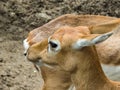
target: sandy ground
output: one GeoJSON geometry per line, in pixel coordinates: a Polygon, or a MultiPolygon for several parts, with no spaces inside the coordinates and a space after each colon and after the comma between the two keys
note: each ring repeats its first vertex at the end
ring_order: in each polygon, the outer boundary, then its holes
{"type": "MultiPolygon", "coordinates": [[[[83,14],[110,15],[108,16],[120,17],[120,0],[0,0],[0,90],[38,90],[40,89],[41,81],[42,81],[40,73],[37,72],[32,63],[28,62],[24,56],[23,57],[23,52],[24,50],[22,44],[22,42],[27,35],[29,31],[42,25],[46,23],[52,19],[56,17],[67,13],[83,14]]],[[[117,66],[109,66],[103,65],[103,68],[106,74],[110,79],[120,81],[120,66],[116,67],[117,66]]]]}

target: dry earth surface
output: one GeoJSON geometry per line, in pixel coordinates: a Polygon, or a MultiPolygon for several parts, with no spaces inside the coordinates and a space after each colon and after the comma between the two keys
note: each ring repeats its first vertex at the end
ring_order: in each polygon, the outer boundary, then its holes
{"type": "MultiPolygon", "coordinates": [[[[104,15],[118,17],[120,17],[120,0],[0,0],[0,90],[39,90],[40,88],[41,83],[42,79],[41,78],[40,73],[37,72],[32,63],[28,62],[23,55],[23,51],[24,51],[22,44],[23,39],[27,36],[28,32],[35,28],[36,28],[46,23],[52,19],[57,17],[58,16],[68,13],[81,14],[87,14],[104,15]]],[[[105,72],[107,76],[113,80],[117,80],[120,81],[120,67],[109,66],[103,66],[105,72]]]]}

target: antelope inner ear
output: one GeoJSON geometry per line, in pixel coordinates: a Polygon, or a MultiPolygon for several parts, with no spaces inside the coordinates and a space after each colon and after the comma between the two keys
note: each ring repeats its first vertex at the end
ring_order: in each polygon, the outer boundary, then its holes
{"type": "Polygon", "coordinates": [[[90,38],[88,39],[80,39],[72,45],[74,49],[80,49],[86,46],[91,46],[99,43],[105,40],[110,37],[113,33],[114,32],[109,32],[109,33],[97,35],[97,37],[95,34],[91,34],[90,38]]]}
{"type": "Polygon", "coordinates": [[[94,44],[89,40],[85,39],[81,39],[79,40],[72,45],[74,49],[80,49],[86,46],[90,46],[94,44]]]}
{"type": "Polygon", "coordinates": [[[97,44],[101,42],[102,42],[110,37],[113,33],[114,32],[108,32],[110,33],[103,34],[98,36],[91,40],[91,41],[93,44],[97,44]]]}

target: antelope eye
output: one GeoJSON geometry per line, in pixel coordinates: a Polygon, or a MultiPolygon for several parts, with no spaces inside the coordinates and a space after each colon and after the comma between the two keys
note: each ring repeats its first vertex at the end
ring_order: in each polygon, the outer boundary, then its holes
{"type": "Polygon", "coordinates": [[[50,44],[52,48],[56,48],[58,45],[55,43],[51,41],[48,43],[50,44]]]}

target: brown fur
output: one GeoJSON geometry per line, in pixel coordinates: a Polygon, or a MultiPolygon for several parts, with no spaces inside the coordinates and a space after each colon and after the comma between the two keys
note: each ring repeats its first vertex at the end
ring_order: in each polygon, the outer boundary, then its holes
{"type": "MultiPolygon", "coordinates": [[[[54,65],[59,66],[65,71],[70,73],[71,75],[71,79],[76,88],[76,90],[119,90],[120,82],[115,82],[111,81],[108,79],[107,78],[102,70],[97,53],[95,47],[96,46],[88,46],[83,48],[79,50],[79,49],[77,50],[72,48],[73,43],[80,39],[87,39],[91,40],[97,36],[98,36],[101,31],[96,35],[88,33],[88,31],[86,28],[82,27],[63,27],[61,28],[51,36],[51,40],[58,40],[60,43],[61,48],[59,52],[56,53],[58,54],[53,54],[51,55],[49,51],[48,53],[47,47],[47,43],[45,42],[46,40],[34,45],[29,48],[28,52],[28,59],[34,61],[32,60],[36,60],[37,61],[39,57],[44,63],[45,63],[54,67],[54,65]],[[33,53],[38,52],[40,53],[37,53],[37,56],[34,56],[34,58],[31,57],[33,53]],[[43,44],[41,43],[46,43],[46,46],[41,46],[43,44]],[[40,52],[39,50],[40,47],[43,49],[40,52]]],[[[103,34],[105,32],[104,29],[101,28],[103,34]]],[[[92,30],[93,31],[89,30],[93,33],[96,33],[96,31],[92,30]]],[[[96,26],[95,29],[97,28],[96,26]]]]}
{"type": "MultiPolygon", "coordinates": [[[[36,29],[32,30],[29,34],[28,38],[27,39],[30,45],[31,45],[40,41],[45,38],[46,38],[50,35],[57,29],[62,26],[68,25],[70,26],[87,25],[87,26],[96,25],[107,22],[113,20],[117,19],[118,18],[104,16],[94,15],[72,15],[66,14],[68,15],[64,15],[57,18],[42,26],[36,29]]],[[[99,54],[100,58],[103,63],[108,63],[119,64],[118,62],[120,61],[119,52],[116,56],[116,54],[120,47],[118,47],[120,46],[113,43],[112,42],[114,42],[118,41],[119,37],[120,36],[116,36],[116,32],[115,35],[112,36],[112,39],[118,38],[117,39],[116,41],[111,40],[106,40],[104,44],[104,41],[102,44],[98,44],[97,46],[97,50],[99,54]],[[112,47],[111,49],[111,44],[113,48],[114,45],[116,49],[115,51],[112,47]],[[114,55],[115,55],[115,57],[111,59],[109,59],[109,58],[114,55]],[[112,52],[108,52],[108,51],[110,48],[112,52]],[[116,60],[112,60],[115,59],[115,58],[117,57],[117,59],[116,60]],[[105,51],[103,52],[105,52],[105,54],[101,52],[105,51]],[[108,43],[110,44],[105,44],[108,43]],[[102,48],[105,47],[107,48],[102,48]],[[105,50],[101,50],[102,49],[103,49],[105,50]],[[113,41],[111,42],[109,41],[113,41]]],[[[70,81],[66,82],[65,81],[61,81],[61,78],[64,78],[66,81],[66,77],[63,77],[59,75],[59,69],[58,71],[58,75],[56,71],[56,74],[53,74],[51,73],[53,70],[43,66],[45,68],[41,68],[42,72],[42,75],[47,77],[43,77],[44,81],[45,81],[44,90],[53,90],[53,88],[56,87],[58,88],[59,85],[61,85],[60,90],[66,90],[66,86],[67,88],[71,85],[70,81]],[[50,82],[55,81],[56,81],[56,77],[57,78],[57,82],[54,84],[50,82]],[[67,85],[65,84],[68,83],[67,85]],[[63,89],[62,87],[63,84],[63,89]],[[50,80],[47,80],[48,79],[50,80]]],[[[59,89],[54,89],[54,90],[58,90],[59,89]]],[[[66,76],[65,74],[64,76],[66,76]]]]}

